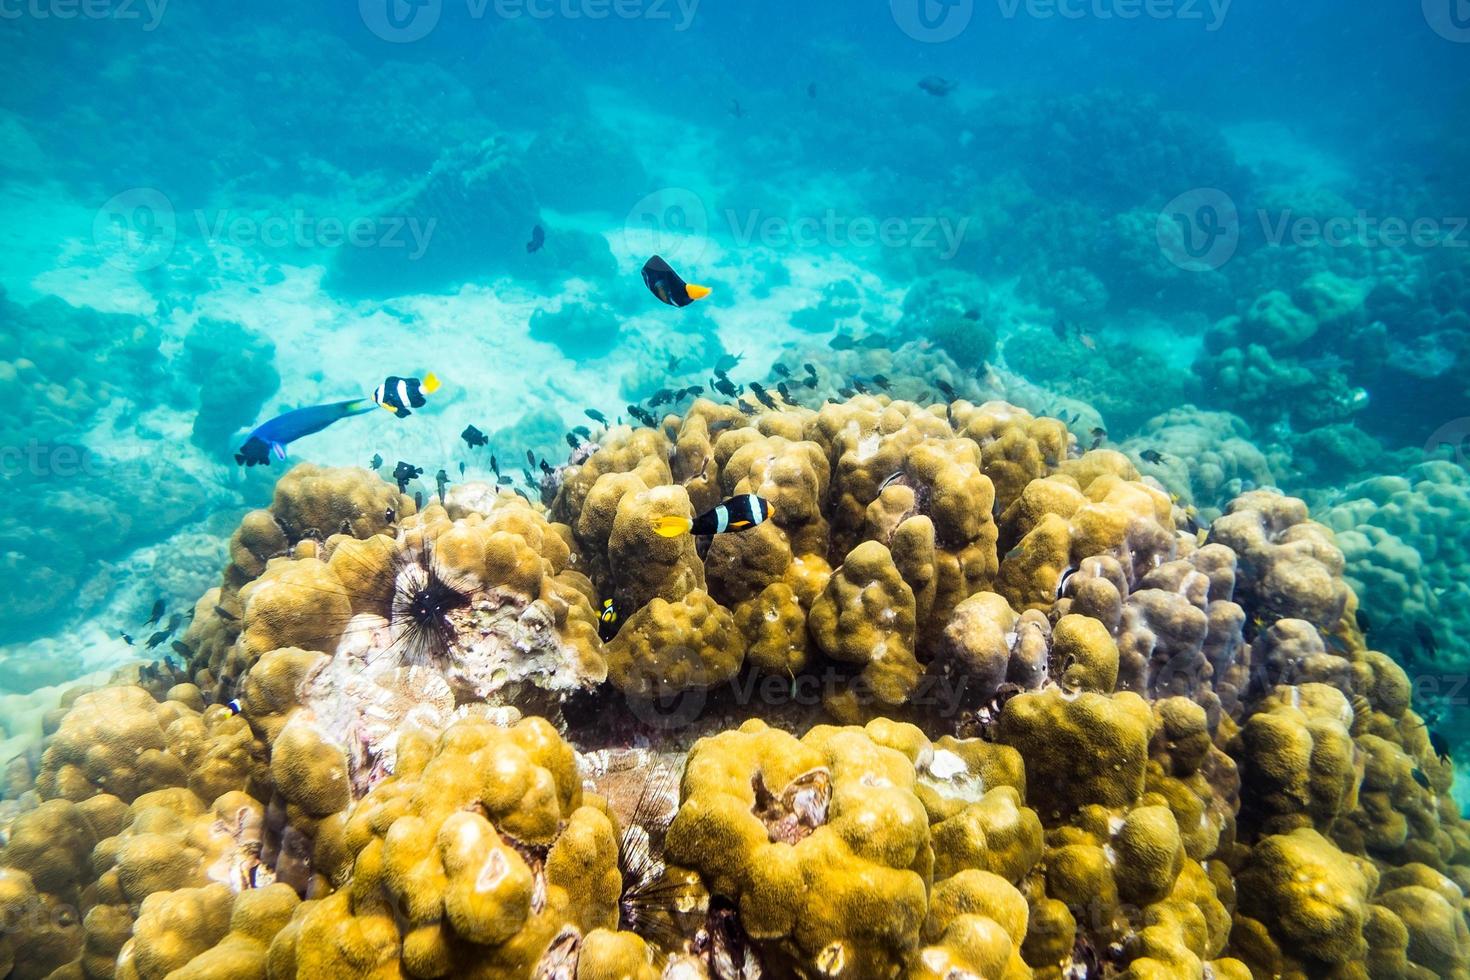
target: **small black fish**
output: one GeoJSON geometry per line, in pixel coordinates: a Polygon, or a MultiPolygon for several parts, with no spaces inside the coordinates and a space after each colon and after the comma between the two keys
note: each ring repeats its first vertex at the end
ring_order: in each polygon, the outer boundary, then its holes
{"type": "Polygon", "coordinates": [[[941,379],[936,379],[935,385],[947,400],[953,401],[958,400],[958,395],[955,389],[948,383],[941,379]]]}
{"type": "Polygon", "coordinates": [[[146,621],[144,625],[152,625],[158,622],[161,618],[165,610],[165,600],[159,599],[153,604],[150,616],[146,621]]]}
{"type": "Polygon", "coordinates": [[[803,386],[809,389],[814,389],[818,384],[817,378],[813,376],[809,376],[802,380],[803,386]]]}
{"type": "Polygon", "coordinates": [[[1355,617],[1356,623],[1361,633],[1365,635],[1371,630],[1371,624],[1368,615],[1359,607],[1355,613],[1355,617]]]}
{"type": "Polygon", "coordinates": [[[472,449],[488,445],[488,438],[483,432],[473,425],[469,425],[460,433],[460,438],[465,441],[468,447],[472,449]]]}
{"type": "Polygon", "coordinates": [[[648,402],[651,407],[658,407],[665,404],[671,403],[675,398],[677,393],[672,390],[664,388],[655,392],[648,402]]]}
{"type": "Polygon", "coordinates": [[[1430,730],[1428,734],[1431,745],[1438,759],[1442,763],[1446,763],[1450,761],[1450,748],[1447,740],[1438,730],[1430,730]]]}
{"type": "Polygon", "coordinates": [[[963,315],[965,319],[972,321],[978,321],[980,318],[980,311],[977,309],[968,309],[963,315]]]}
{"type": "Polygon", "coordinates": [[[422,510],[423,506],[423,495],[422,491],[415,491],[414,497],[416,509],[422,510]]]}
{"type": "Polygon", "coordinates": [[[749,388],[759,402],[764,406],[772,410],[777,410],[779,406],[764,388],[764,387],[755,382],[751,382],[749,388]]]}
{"type": "Polygon", "coordinates": [[[176,632],[178,628],[182,623],[184,619],[183,614],[175,612],[171,617],[165,629],[170,633],[176,632]]]}
{"type": "Polygon", "coordinates": [[[773,372],[782,378],[791,378],[791,370],[779,362],[773,365],[773,372]]]}
{"type": "Polygon", "coordinates": [[[193,652],[187,645],[180,641],[175,640],[171,644],[171,648],[183,658],[188,659],[192,658],[193,652]]]}
{"type": "Polygon", "coordinates": [[[383,463],[382,456],[376,452],[370,461],[370,468],[375,471],[379,470],[383,463]]]}
{"type": "Polygon", "coordinates": [[[547,475],[553,475],[554,471],[552,467],[548,464],[546,460],[543,459],[539,461],[539,468],[541,472],[547,475]]]}
{"type": "Polygon", "coordinates": [[[526,458],[529,466],[534,467],[536,462],[534,452],[528,449],[526,452],[526,458]]]}
{"type": "Polygon", "coordinates": [[[736,397],[738,393],[734,385],[727,379],[722,378],[713,383],[712,387],[717,391],[730,397],[736,397]]]}
{"type": "Polygon", "coordinates": [[[134,645],[134,640],[132,636],[125,632],[119,630],[119,636],[126,644],[130,646],[134,645]]]}
{"type": "Polygon", "coordinates": [[[235,621],[239,618],[220,605],[214,605],[213,610],[217,616],[227,621],[235,621]]]}
{"type": "Polygon", "coordinates": [[[462,460],[458,464],[459,473],[462,479],[464,478],[466,469],[466,465],[462,460]]]}
{"type": "Polygon", "coordinates": [[[853,349],[856,345],[854,340],[849,334],[843,333],[839,333],[830,341],[829,345],[831,349],[840,351],[853,349]]]}
{"type": "Polygon", "coordinates": [[[670,374],[677,372],[680,362],[680,358],[674,355],[670,355],[667,365],[667,369],[670,374]]]}
{"type": "Polygon", "coordinates": [[[604,414],[597,410],[593,409],[588,409],[583,413],[590,419],[605,427],[608,427],[608,420],[604,414]]]}
{"type": "Polygon", "coordinates": [[[1415,782],[1422,788],[1427,790],[1431,789],[1431,783],[1427,776],[1423,771],[1416,767],[1411,771],[1411,775],[1415,782]]]}
{"type": "Polygon", "coordinates": [[[154,649],[168,639],[170,634],[165,631],[159,631],[152,634],[147,641],[145,645],[147,649],[154,649]]]}
{"type": "Polygon", "coordinates": [[[545,230],[538,224],[533,227],[530,240],[526,245],[526,249],[527,253],[534,253],[540,250],[544,247],[545,239],[545,230]]]}
{"type": "Polygon", "coordinates": [[[956,88],[957,83],[950,81],[938,76],[927,76],[918,83],[918,88],[935,97],[945,97],[956,88]]]}
{"type": "Polygon", "coordinates": [[[1165,455],[1154,449],[1146,449],[1139,454],[1141,459],[1146,462],[1155,465],[1159,465],[1163,463],[1165,459],[1165,455]]]}
{"type": "Polygon", "coordinates": [[[492,471],[497,477],[500,475],[500,471],[497,460],[494,454],[492,452],[490,460],[490,467],[492,471]]]}
{"type": "Polygon", "coordinates": [[[591,432],[588,427],[579,425],[580,426],[574,426],[571,431],[580,437],[584,440],[590,440],[591,432]]]}
{"type": "Polygon", "coordinates": [[[539,482],[531,469],[523,469],[522,474],[524,483],[528,486],[534,488],[539,487],[539,482]]]}
{"type": "Polygon", "coordinates": [[[616,636],[620,624],[621,614],[613,598],[608,598],[603,601],[599,616],[599,636],[604,643],[609,642],[616,636]]]}
{"type": "Polygon", "coordinates": [[[629,413],[634,419],[651,428],[657,428],[658,424],[658,420],[650,413],[635,405],[629,405],[628,408],[629,413]]]}
{"type": "Polygon", "coordinates": [[[497,478],[497,485],[502,486],[508,486],[513,482],[512,478],[505,476],[501,476],[497,478]]]}
{"type": "Polygon", "coordinates": [[[1437,656],[1437,640],[1432,630],[1426,622],[1416,621],[1414,625],[1414,633],[1425,653],[1432,657],[1437,656]]]}
{"type": "Polygon", "coordinates": [[[442,467],[436,474],[435,478],[438,495],[442,505],[447,499],[446,493],[449,482],[449,478],[445,470],[442,467]]]}
{"type": "Polygon", "coordinates": [[[891,384],[885,376],[879,374],[872,377],[872,382],[883,391],[891,391],[891,384]]]}
{"type": "Polygon", "coordinates": [[[716,374],[721,377],[725,377],[726,373],[739,365],[743,359],[743,352],[735,355],[725,354],[718,358],[714,370],[716,374]]]}
{"type": "Polygon", "coordinates": [[[1107,439],[1107,431],[1101,427],[1094,427],[1090,432],[1092,439],[1090,446],[1090,450],[1096,450],[1107,439]]]}
{"type": "Polygon", "coordinates": [[[803,364],[803,368],[808,375],[814,378],[817,377],[817,371],[813,365],[809,362],[803,364]]]}
{"type": "Polygon", "coordinates": [[[845,399],[850,399],[855,397],[856,393],[852,388],[842,387],[837,389],[839,396],[845,399]]]}
{"type": "Polygon", "coordinates": [[[576,450],[581,444],[576,432],[568,432],[565,438],[567,443],[571,449],[576,450]]]}
{"type": "Polygon", "coordinates": [[[782,381],[777,384],[777,390],[783,399],[790,404],[797,404],[792,395],[786,382],[782,381]]]}
{"type": "Polygon", "coordinates": [[[851,387],[861,394],[869,394],[869,390],[863,383],[861,379],[855,377],[851,383],[851,387]]]}
{"type": "Polygon", "coordinates": [[[408,483],[422,475],[423,469],[401,460],[397,463],[393,473],[393,477],[401,493],[406,492],[408,483]]]}

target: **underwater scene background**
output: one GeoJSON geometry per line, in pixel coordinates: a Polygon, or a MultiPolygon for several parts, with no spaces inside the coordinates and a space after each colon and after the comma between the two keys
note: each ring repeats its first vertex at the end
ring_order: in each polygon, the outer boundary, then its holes
{"type": "Polygon", "coordinates": [[[12,977],[1470,977],[1470,780],[1457,763],[1470,739],[1470,11],[1463,0],[1358,5],[1207,0],[392,0],[263,6],[184,0],[0,0],[0,526],[0,974],[12,977]],[[236,460],[257,427],[288,411],[350,400],[349,416],[257,459],[236,460]],[[641,272],[654,254],[710,294],[670,306],[641,272]],[[424,390],[389,413],[400,377],[424,390]]]}

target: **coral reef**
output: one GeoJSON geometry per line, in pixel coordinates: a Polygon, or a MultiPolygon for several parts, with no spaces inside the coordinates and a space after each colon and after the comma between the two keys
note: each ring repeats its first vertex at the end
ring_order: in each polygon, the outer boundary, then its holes
{"type": "Polygon", "coordinates": [[[546,976],[1167,977],[1470,976],[1470,828],[1451,803],[1454,767],[1439,757],[1403,667],[1368,646],[1354,616],[1374,583],[1350,584],[1343,552],[1300,500],[1262,489],[1223,499],[1256,456],[1201,459],[1183,477],[1222,509],[1205,534],[1188,531],[1186,510],[1117,450],[1082,450],[1064,425],[1000,402],[929,405],[865,395],[813,409],[745,410],[704,400],[647,428],[612,427],[593,451],[558,469],[544,508],[498,488],[468,483],[423,510],[367,471],[296,466],[279,481],[272,505],[243,518],[219,586],[202,596],[185,642],[194,654],[182,675],[123,677],[48,714],[36,778],[12,780],[0,866],[0,905],[19,922],[0,954],[70,977],[546,976]],[[742,492],[771,502],[771,519],[706,542],[654,534],[655,517],[695,514],[742,492]],[[613,632],[598,635],[603,599],[621,614],[613,632]]]}

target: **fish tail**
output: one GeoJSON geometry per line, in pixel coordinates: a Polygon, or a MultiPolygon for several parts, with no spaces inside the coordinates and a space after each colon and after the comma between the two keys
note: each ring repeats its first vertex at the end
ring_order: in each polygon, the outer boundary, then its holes
{"type": "Polygon", "coordinates": [[[696,301],[706,297],[711,293],[710,287],[692,283],[686,284],[686,292],[690,299],[696,301]]]}
{"type": "Polygon", "coordinates": [[[663,537],[670,538],[678,537],[691,531],[693,526],[693,521],[686,517],[671,515],[653,519],[653,526],[656,533],[663,537]]]}
{"type": "Polygon", "coordinates": [[[441,381],[435,373],[429,372],[422,378],[421,388],[424,393],[432,394],[438,390],[441,386],[441,381]]]}

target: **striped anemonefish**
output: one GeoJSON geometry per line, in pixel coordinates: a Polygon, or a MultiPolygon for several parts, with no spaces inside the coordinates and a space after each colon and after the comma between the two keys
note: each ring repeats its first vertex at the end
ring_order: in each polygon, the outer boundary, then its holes
{"type": "Polygon", "coordinates": [[[425,395],[434,393],[441,386],[436,374],[428,373],[422,379],[391,376],[375,389],[372,396],[374,403],[385,410],[392,412],[399,418],[411,416],[410,408],[422,408],[426,403],[425,395]]]}
{"type": "Polygon", "coordinates": [[[764,523],[775,512],[770,502],[754,494],[743,494],[728,499],[709,511],[692,520],[686,517],[670,515],[654,519],[654,529],[659,535],[671,538],[690,532],[699,537],[746,530],[764,523]]]}
{"type": "Polygon", "coordinates": [[[647,287],[662,303],[677,307],[684,307],[709,295],[711,291],[709,287],[685,282],[660,255],[654,255],[647,261],[642,270],[642,276],[647,287]]]}

